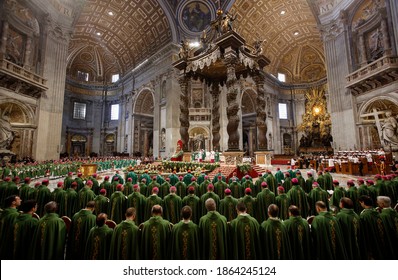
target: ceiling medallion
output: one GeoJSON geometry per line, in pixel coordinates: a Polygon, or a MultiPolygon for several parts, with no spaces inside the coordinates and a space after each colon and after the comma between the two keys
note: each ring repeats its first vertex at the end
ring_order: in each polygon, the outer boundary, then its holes
{"type": "Polygon", "coordinates": [[[179,10],[178,15],[179,22],[182,29],[188,33],[199,33],[208,28],[211,22],[212,18],[214,18],[214,11],[213,7],[210,7],[209,4],[203,1],[189,1],[184,4],[180,6],[179,10]]]}

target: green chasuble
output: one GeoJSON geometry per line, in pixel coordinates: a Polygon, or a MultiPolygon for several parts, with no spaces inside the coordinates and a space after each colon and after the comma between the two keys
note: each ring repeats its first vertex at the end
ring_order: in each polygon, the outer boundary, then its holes
{"type": "Polygon", "coordinates": [[[145,207],[146,203],[146,198],[140,192],[136,191],[135,191],[127,197],[127,208],[134,207],[136,211],[136,214],[134,222],[138,225],[139,225],[144,222],[145,207]]]}
{"type": "Polygon", "coordinates": [[[182,206],[182,200],[178,195],[174,194],[170,194],[165,197],[163,202],[164,208],[164,216],[166,220],[173,224],[177,224],[180,220],[180,214],[182,206]]]}
{"type": "Polygon", "coordinates": [[[78,209],[80,209],[85,208],[88,202],[90,201],[94,201],[94,200],[96,196],[95,194],[89,187],[85,186],[80,190],[78,194],[79,196],[79,200],[78,209]]]}
{"type": "Polygon", "coordinates": [[[51,200],[56,202],[58,206],[57,214],[58,213],[59,213],[60,208],[66,194],[66,191],[64,189],[60,188],[56,188],[51,194],[51,200]]]}
{"type": "Polygon", "coordinates": [[[200,250],[199,243],[198,226],[191,221],[187,222],[181,221],[173,226],[172,232],[171,245],[171,259],[180,260],[200,260],[200,250]]]}
{"type": "Polygon", "coordinates": [[[214,185],[214,191],[220,198],[220,199],[224,198],[224,192],[227,187],[228,189],[228,184],[225,182],[221,180],[217,181],[214,185]]]}
{"type": "Polygon", "coordinates": [[[126,182],[128,183],[125,183],[124,187],[123,192],[126,197],[132,193],[133,191],[133,184],[130,182],[126,182]]]}
{"type": "Polygon", "coordinates": [[[100,195],[97,196],[94,201],[95,203],[95,214],[97,215],[101,213],[105,213],[105,214],[109,215],[109,207],[110,201],[107,197],[100,194],[100,195]]]}
{"type": "Polygon", "coordinates": [[[329,172],[324,172],[324,176],[323,174],[325,186],[325,190],[332,190],[333,188],[333,179],[329,172]]]}
{"type": "Polygon", "coordinates": [[[308,222],[300,216],[292,216],[288,218],[290,219],[285,220],[284,224],[288,233],[292,255],[292,260],[307,260],[311,259],[311,252],[310,250],[311,246],[311,242],[310,229],[308,222]]]}
{"type": "Polygon", "coordinates": [[[307,218],[309,213],[309,205],[307,197],[307,195],[303,189],[298,185],[293,185],[291,189],[287,194],[289,196],[290,200],[290,204],[298,207],[300,211],[302,217],[307,218]]]}
{"type": "Polygon", "coordinates": [[[118,224],[124,219],[125,215],[126,208],[127,198],[121,191],[115,191],[117,192],[113,193],[110,199],[110,219],[114,221],[117,225],[118,224]]]}
{"type": "Polygon", "coordinates": [[[190,194],[183,198],[182,202],[182,206],[184,206],[186,205],[191,207],[192,211],[192,221],[196,224],[198,224],[201,216],[200,201],[199,197],[193,194],[190,194]]]}
{"type": "Polygon", "coordinates": [[[66,237],[66,226],[63,220],[59,218],[58,214],[54,213],[49,213],[39,220],[39,223],[32,240],[33,243],[32,248],[32,253],[33,259],[42,260],[60,260],[64,259],[64,253],[66,237]]]}
{"type": "Polygon", "coordinates": [[[292,184],[291,179],[290,177],[286,177],[283,183],[282,184],[283,188],[284,187],[286,193],[292,188],[292,184]]]}
{"type": "Polygon", "coordinates": [[[142,230],[141,255],[144,260],[165,260],[170,259],[170,246],[171,228],[171,224],[160,216],[154,216],[142,224],[142,230]]]}
{"type": "Polygon", "coordinates": [[[284,181],[284,175],[282,171],[280,170],[279,170],[275,173],[275,177],[277,181],[277,183],[281,184],[282,182],[283,179],[284,181]]]}
{"type": "Polygon", "coordinates": [[[383,208],[381,214],[380,212],[380,217],[384,223],[385,231],[387,238],[387,244],[386,249],[388,250],[384,255],[386,259],[398,259],[398,215],[397,211],[396,211],[390,207],[391,208],[383,208]]]}
{"type": "Polygon", "coordinates": [[[220,200],[220,206],[219,208],[220,214],[227,218],[228,223],[229,222],[236,218],[237,215],[236,206],[238,202],[239,201],[235,198],[229,195],[230,196],[225,196],[225,198],[220,200]]]}
{"type": "Polygon", "coordinates": [[[6,208],[1,212],[0,225],[0,256],[2,260],[7,259],[12,259],[13,257],[13,234],[12,232],[13,226],[19,214],[19,213],[16,208],[6,208]]]}
{"type": "Polygon", "coordinates": [[[321,189],[322,188],[324,190],[326,190],[325,179],[324,175],[320,174],[319,173],[317,180],[316,180],[318,183],[321,189]]]}
{"type": "Polygon", "coordinates": [[[309,200],[310,208],[310,215],[311,215],[315,216],[319,214],[316,212],[316,208],[315,205],[317,201],[322,201],[326,204],[328,211],[329,209],[329,204],[328,195],[327,191],[324,190],[318,186],[315,186],[310,192],[308,196],[309,200]]]}
{"type": "Polygon", "coordinates": [[[184,198],[186,196],[187,192],[187,187],[186,187],[187,185],[182,181],[178,181],[175,185],[175,186],[177,190],[177,194],[182,198],[184,198]]]}
{"type": "Polygon", "coordinates": [[[139,249],[140,239],[140,232],[134,221],[124,220],[120,224],[116,226],[112,235],[110,251],[110,260],[136,260],[140,259],[139,249]]]}
{"type": "Polygon", "coordinates": [[[238,181],[234,181],[229,184],[229,188],[231,189],[232,195],[234,198],[238,199],[242,197],[244,193],[243,187],[241,185],[238,181]]]}
{"type": "Polygon", "coordinates": [[[340,209],[340,205],[339,207],[340,201],[340,199],[345,196],[345,192],[343,188],[339,186],[336,186],[334,189],[334,191],[330,200],[330,205],[336,206],[339,211],[340,209]]]}
{"type": "Polygon", "coordinates": [[[159,195],[162,199],[169,194],[169,191],[171,186],[169,182],[165,181],[161,186],[160,184],[159,191],[159,195]]]}
{"type": "Polygon", "coordinates": [[[36,192],[37,210],[36,212],[41,218],[44,214],[44,208],[45,204],[49,202],[51,199],[51,192],[46,185],[40,185],[37,190],[36,188],[36,192]]]}
{"type": "Polygon", "coordinates": [[[342,232],[344,245],[347,255],[347,259],[357,260],[361,259],[360,248],[360,227],[359,216],[355,213],[353,209],[342,208],[336,216],[340,226],[342,232]]]}
{"type": "Polygon", "coordinates": [[[287,220],[289,217],[289,211],[288,209],[290,205],[291,205],[289,196],[287,194],[283,193],[277,196],[275,200],[276,200],[276,205],[278,206],[279,210],[279,218],[282,220],[287,220]]]}
{"type": "Polygon", "coordinates": [[[206,180],[200,184],[198,190],[195,190],[196,195],[199,197],[200,197],[207,192],[207,188],[210,183],[211,183],[209,179],[206,180]]]}
{"type": "Polygon", "coordinates": [[[292,257],[289,238],[287,230],[284,225],[279,219],[275,218],[269,218],[268,220],[264,221],[261,225],[260,233],[261,247],[263,251],[263,259],[277,260],[292,259],[292,257]]]}
{"type": "Polygon", "coordinates": [[[354,205],[354,211],[359,215],[360,213],[359,208],[360,210],[360,205],[358,200],[359,196],[358,195],[358,191],[356,187],[354,186],[349,186],[348,190],[346,192],[346,197],[350,198],[352,201],[354,205]]]}
{"type": "Polygon", "coordinates": [[[23,184],[19,189],[19,195],[22,201],[25,201],[29,199],[34,199],[34,188],[29,186],[29,184],[23,184]]]}
{"type": "Polygon", "coordinates": [[[173,186],[175,186],[179,180],[178,176],[174,173],[170,174],[168,178],[170,179],[170,184],[173,186]]]}
{"type": "Polygon", "coordinates": [[[67,249],[67,259],[74,260],[84,259],[84,252],[87,241],[88,236],[91,229],[96,226],[96,217],[90,210],[82,209],[73,216],[70,227],[69,231],[67,249]]]}
{"type": "Polygon", "coordinates": [[[26,260],[31,258],[30,254],[32,251],[32,238],[38,226],[39,220],[35,218],[34,219],[30,213],[20,213],[16,219],[13,230],[13,234],[14,246],[13,253],[14,259],[19,260],[26,260]]]}
{"type": "Polygon", "coordinates": [[[85,249],[85,259],[90,260],[105,260],[109,259],[109,255],[113,230],[106,225],[100,227],[96,226],[90,230],[85,249]]]}
{"type": "Polygon", "coordinates": [[[205,203],[207,199],[211,198],[215,201],[216,205],[216,209],[219,209],[220,204],[220,200],[219,196],[215,193],[211,191],[210,191],[201,196],[200,201],[201,215],[199,216],[203,216],[206,215],[207,211],[206,206],[205,208],[205,203]]]}
{"type": "Polygon", "coordinates": [[[318,216],[315,217],[311,225],[311,231],[313,240],[314,258],[322,260],[337,260],[346,259],[346,252],[344,246],[344,242],[343,237],[339,223],[335,217],[329,212],[320,212],[318,216]]]}
{"type": "Polygon", "coordinates": [[[364,259],[376,259],[380,260],[385,258],[384,254],[385,248],[385,230],[382,219],[381,220],[379,213],[375,209],[371,208],[369,209],[365,209],[361,212],[360,216],[361,242],[361,252],[364,259]]]}
{"type": "Polygon", "coordinates": [[[201,258],[205,260],[224,260],[228,258],[227,233],[227,223],[226,218],[216,211],[209,211],[206,215],[202,216],[199,222],[199,235],[202,242],[201,254],[201,258]]]}
{"type": "Polygon", "coordinates": [[[59,206],[59,215],[62,216],[67,216],[71,219],[75,213],[79,210],[78,205],[78,193],[72,188],[70,188],[66,190],[66,194],[64,197],[63,203],[59,206]]]}
{"type": "Polygon", "coordinates": [[[74,180],[71,176],[67,176],[64,180],[64,186],[65,190],[71,187],[71,185],[74,181],[74,180]]]}
{"type": "Polygon", "coordinates": [[[238,201],[240,202],[242,201],[245,205],[247,210],[246,213],[252,215],[250,216],[254,217],[256,206],[256,202],[255,198],[250,195],[246,194],[246,195],[239,199],[238,201]]]}
{"type": "Polygon", "coordinates": [[[269,188],[265,188],[257,195],[256,202],[256,207],[257,211],[256,216],[258,222],[260,223],[264,221],[268,218],[268,209],[269,205],[274,204],[275,204],[275,194],[268,189],[269,188]]]}
{"type": "Polygon", "coordinates": [[[312,185],[314,181],[314,178],[313,177],[309,177],[305,182],[305,186],[304,190],[308,195],[312,189],[312,185]]]}
{"type": "Polygon", "coordinates": [[[237,260],[258,260],[262,259],[260,243],[260,235],[259,237],[260,226],[256,219],[252,217],[248,214],[239,214],[229,225],[229,229],[230,243],[229,248],[232,248],[232,250],[230,258],[237,260]]]}
{"type": "Polygon", "coordinates": [[[163,201],[159,196],[152,194],[154,195],[149,196],[146,200],[144,217],[144,221],[146,221],[151,218],[152,213],[151,215],[152,207],[155,205],[159,205],[163,207],[163,201]]]}
{"type": "Polygon", "coordinates": [[[276,193],[277,191],[277,181],[273,174],[272,173],[268,173],[268,174],[265,179],[266,184],[267,182],[268,187],[272,192],[276,193]]]}

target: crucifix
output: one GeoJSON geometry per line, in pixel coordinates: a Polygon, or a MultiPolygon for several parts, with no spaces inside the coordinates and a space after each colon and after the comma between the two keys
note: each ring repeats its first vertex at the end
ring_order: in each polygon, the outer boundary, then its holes
{"type": "Polygon", "coordinates": [[[379,115],[383,115],[388,111],[382,110],[384,111],[377,111],[377,109],[375,108],[373,108],[371,113],[368,113],[360,115],[361,118],[370,117],[368,116],[373,116],[374,118],[377,129],[379,135],[380,143],[383,143],[382,134],[381,122],[380,121],[379,115]]]}

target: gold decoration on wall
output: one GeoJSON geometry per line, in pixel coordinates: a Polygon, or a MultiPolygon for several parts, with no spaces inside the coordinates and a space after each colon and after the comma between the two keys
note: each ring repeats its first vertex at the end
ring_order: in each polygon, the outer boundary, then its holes
{"type": "Polygon", "coordinates": [[[330,133],[331,131],[331,122],[330,115],[327,110],[327,105],[325,93],[325,89],[322,85],[322,87],[312,88],[308,90],[305,94],[306,99],[305,112],[303,116],[302,122],[300,126],[298,127],[298,131],[304,132],[304,134],[300,140],[300,147],[312,147],[331,146],[332,137],[330,133]]]}

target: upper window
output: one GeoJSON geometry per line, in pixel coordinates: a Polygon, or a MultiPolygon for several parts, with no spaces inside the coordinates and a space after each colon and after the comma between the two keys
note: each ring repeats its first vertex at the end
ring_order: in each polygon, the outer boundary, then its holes
{"type": "Polygon", "coordinates": [[[113,75],[112,76],[112,83],[114,83],[118,81],[119,79],[119,74],[115,74],[113,75]]]}
{"type": "Polygon", "coordinates": [[[80,119],[84,120],[86,117],[86,105],[85,103],[75,102],[74,101],[73,118],[76,119],[80,119]]]}
{"type": "Polygon", "coordinates": [[[287,119],[287,104],[285,103],[280,103],[278,104],[279,110],[279,118],[282,119],[287,119]]]}
{"type": "Polygon", "coordinates": [[[78,80],[84,81],[88,81],[89,79],[89,73],[84,72],[80,71],[78,71],[77,76],[78,80]]]}
{"type": "Polygon", "coordinates": [[[282,73],[278,73],[278,80],[282,82],[286,82],[286,75],[282,73]]]}
{"type": "Polygon", "coordinates": [[[111,120],[118,120],[119,118],[119,104],[112,104],[111,107],[111,120]]]}

